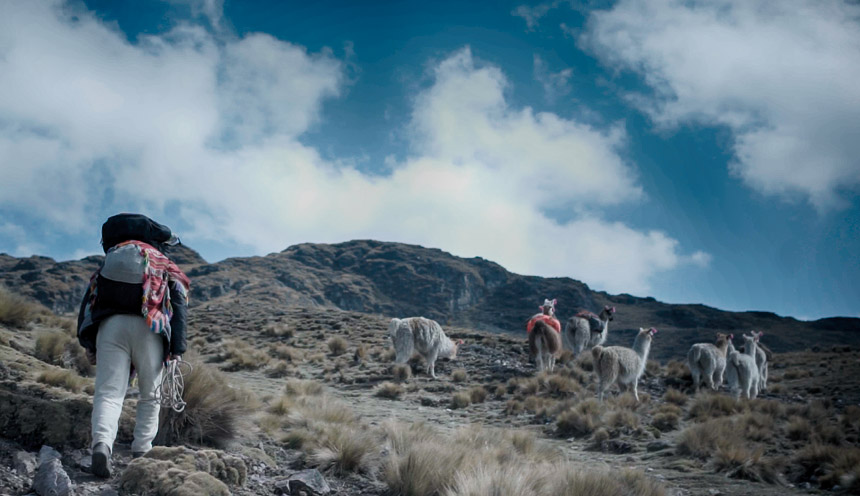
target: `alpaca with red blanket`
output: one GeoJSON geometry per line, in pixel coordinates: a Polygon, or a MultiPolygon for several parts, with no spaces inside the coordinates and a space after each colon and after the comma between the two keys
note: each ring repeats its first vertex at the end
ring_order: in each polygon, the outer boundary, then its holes
{"type": "Polygon", "coordinates": [[[539,371],[547,370],[552,373],[555,362],[562,348],[561,331],[560,322],[554,317],[556,300],[546,300],[540,307],[541,313],[536,314],[528,321],[527,328],[530,356],[534,357],[539,371]]]}

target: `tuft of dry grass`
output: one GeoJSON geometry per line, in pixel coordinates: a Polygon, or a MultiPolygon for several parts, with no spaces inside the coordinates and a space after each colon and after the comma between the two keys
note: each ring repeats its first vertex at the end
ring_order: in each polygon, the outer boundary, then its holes
{"type": "MultiPolygon", "coordinates": [[[[791,368],[793,369],[786,370],[781,377],[782,380],[791,380],[810,377],[814,374],[811,370],[802,368],[791,368]]],[[[778,379],[776,382],[780,381],[778,379]]]]}
{"type": "Polygon", "coordinates": [[[455,382],[459,383],[464,382],[468,379],[468,375],[465,369],[459,368],[452,372],[451,378],[455,382]]]}
{"type": "Polygon", "coordinates": [[[812,432],[812,427],[809,422],[809,421],[802,417],[796,416],[789,417],[789,419],[784,428],[785,432],[787,438],[794,441],[805,441],[810,439],[812,432]]]}
{"type": "Polygon", "coordinates": [[[270,347],[270,354],[276,357],[287,361],[291,363],[297,363],[301,362],[303,355],[301,351],[291,346],[281,343],[276,343],[270,347]]]}
{"type": "Polygon", "coordinates": [[[156,443],[169,445],[180,443],[188,443],[223,448],[244,430],[246,421],[250,414],[258,405],[256,398],[249,392],[243,389],[231,386],[228,379],[220,372],[201,363],[193,363],[193,371],[184,377],[184,392],[183,397],[187,407],[179,414],[169,408],[162,408],[156,443]]]}
{"type": "Polygon", "coordinates": [[[468,392],[469,394],[471,403],[474,404],[483,403],[486,399],[489,394],[485,388],[481,386],[475,386],[470,388],[468,392]]]}
{"type": "Polygon", "coordinates": [[[266,376],[272,378],[280,378],[285,377],[290,374],[293,370],[289,363],[285,362],[287,361],[280,360],[266,370],[266,376]]]}
{"type": "Polygon", "coordinates": [[[395,383],[390,382],[386,381],[381,384],[376,390],[375,395],[378,397],[389,399],[398,399],[404,392],[403,387],[395,383]]]}
{"type": "Polygon", "coordinates": [[[347,341],[343,338],[339,336],[336,336],[329,339],[326,344],[332,356],[339,356],[343,354],[347,351],[348,345],[347,341]]]}
{"type": "Polygon", "coordinates": [[[507,387],[502,384],[498,384],[494,390],[494,397],[497,399],[503,399],[504,397],[507,393],[507,387]]]}
{"type": "Polygon", "coordinates": [[[680,435],[677,442],[677,452],[682,455],[688,455],[706,460],[714,453],[718,446],[724,443],[733,444],[743,444],[744,442],[735,428],[734,422],[728,418],[721,417],[708,420],[691,426],[685,429],[680,435]]]}
{"type": "Polygon", "coordinates": [[[228,364],[226,370],[255,370],[265,366],[270,362],[271,358],[266,351],[254,347],[250,344],[244,341],[238,340],[232,340],[226,343],[225,347],[228,364]]]}
{"type": "Polygon", "coordinates": [[[669,388],[664,395],[663,398],[666,402],[672,403],[682,407],[686,404],[688,400],[688,396],[684,393],[678,390],[673,388],[669,388]]]}
{"type": "Polygon", "coordinates": [[[650,424],[662,432],[668,432],[677,429],[680,421],[680,417],[678,414],[670,412],[661,412],[654,415],[650,424]]]}
{"type": "Polygon", "coordinates": [[[395,364],[392,368],[392,374],[395,381],[400,382],[406,382],[412,378],[412,370],[410,365],[406,364],[395,364]]]}
{"type": "Polygon", "coordinates": [[[74,371],[60,368],[54,368],[45,371],[40,374],[37,379],[38,382],[52,386],[59,387],[75,392],[80,392],[84,387],[89,382],[74,371]]]}
{"type": "Polygon", "coordinates": [[[466,391],[461,391],[453,394],[452,396],[451,407],[455,409],[466,408],[471,404],[471,395],[466,391]]]}
{"type": "Polygon", "coordinates": [[[285,323],[271,323],[264,328],[262,332],[264,336],[282,338],[289,339],[294,336],[294,331],[285,323]]]}
{"type": "Polygon", "coordinates": [[[860,448],[853,446],[847,447],[827,445],[814,442],[797,452],[791,459],[791,463],[794,467],[795,481],[809,481],[813,476],[817,477],[822,489],[830,489],[837,484],[850,493],[857,494],[860,490],[860,448]]]}
{"type": "Polygon", "coordinates": [[[351,472],[370,474],[374,474],[377,470],[379,463],[378,459],[380,442],[373,432],[363,429],[357,429],[353,426],[343,425],[331,425],[319,431],[319,437],[313,441],[315,445],[311,450],[308,459],[309,464],[324,470],[331,470],[340,475],[351,472]]]}
{"type": "Polygon", "coordinates": [[[569,397],[583,390],[582,386],[579,381],[574,378],[557,374],[553,374],[546,379],[545,388],[548,394],[555,397],[569,397]]]}
{"type": "Polygon", "coordinates": [[[612,432],[618,433],[621,432],[629,433],[639,427],[639,417],[632,411],[625,409],[610,411],[604,418],[604,424],[612,432]]]}
{"type": "Polygon", "coordinates": [[[49,313],[48,309],[34,301],[13,292],[0,285],[0,322],[13,327],[22,327],[33,320],[40,315],[49,313]]]}
{"type": "Polygon", "coordinates": [[[510,399],[506,404],[504,412],[508,415],[519,415],[525,411],[525,407],[524,402],[516,399],[510,399]]]}
{"type": "Polygon", "coordinates": [[[556,426],[558,435],[564,437],[582,437],[590,434],[596,429],[602,425],[601,416],[601,407],[596,399],[592,398],[581,402],[563,412],[557,417],[556,426]]]}
{"type": "Polygon", "coordinates": [[[62,331],[41,332],[36,338],[34,351],[34,355],[39,359],[47,363],[55,365],[61,365],[64,352],[67,344],[72,341],[71,335],[62,331]]]}
{"type": "Polygon", "coordinates": [[[718,394],[712,394],[707,393],[700,394],[695,398],[691,407],[688,413],[689,418],[695,419],[699,421],[722,416],[729,416],[742,410],[742,403],[729,396],[718,394]]]}
{"type": "Polygon", "coordinates": [[[781,465],[778,460],[764,456],[764,451],[761,447],[753,448],[743,444],[728,444],[724,443],[718,446],[711,463],[716,472],[726,472],[727,477],[774,484],[781,482],[779,473],[781,465]]]}
{"type": "Polygon", "coordinates": [[[323,394],[324,390],[324,386],[316,381],[299,379],[289,379],[285,385],[285,394],[292,396],[318,396],[323,394]]]}

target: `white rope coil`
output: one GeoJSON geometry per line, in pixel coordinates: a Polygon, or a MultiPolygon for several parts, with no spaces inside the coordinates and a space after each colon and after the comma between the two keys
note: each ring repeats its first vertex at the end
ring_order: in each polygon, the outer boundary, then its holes
{"type": "Polygon", "coordinates": [[[183,399],[184,385],[184,375],[188,375],[194,370],[190,363],[182,361],[180,357],[172,360],[168,361],[164,371],[163,371],[161,384],[156,388],[156,395],[162,407],[168,407],[179,413],[185,409],[186,403],[183,399]]]}

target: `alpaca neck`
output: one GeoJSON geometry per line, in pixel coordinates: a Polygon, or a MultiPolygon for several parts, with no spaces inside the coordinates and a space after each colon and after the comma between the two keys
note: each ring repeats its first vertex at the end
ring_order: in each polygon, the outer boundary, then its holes
{"type": "Polygon", "coordinates": [[[651,342],[650,336],[646,334],[641,334],[636,337],[633,348],[634,352],[638,355],[643,364],[646,360],[650,350],[651,342]]]}
{"type": "Polygon", "coordinates": [[[449,338],[447,336],[443,336],[440,345],[439,351],[437,356],[441,358],[447,358],[451,356],[455,348],[454,342],[449,338]]]}
{"type": "Polygon", "coordinates": [[[729,340],[727,343],[727,348],[726,352],[727,356],[731,354],[736,352],[736,350],[734,346],[732,341],[729,340]]]}
{"type": "Polygon", "coordinates": [[[746,352],[744,353],[755,358],[756,354],[757,345],[756,345],[755,341],[751,341],[746,344],[744,352],[746,352]]]}
{"type": "Polygon", "coordinates": [[[717,342],[716,347],[720,354],[725,357],[726,356],[728,351],[729,343],[727,340],[722,340],[722,339],[717,342]]]}

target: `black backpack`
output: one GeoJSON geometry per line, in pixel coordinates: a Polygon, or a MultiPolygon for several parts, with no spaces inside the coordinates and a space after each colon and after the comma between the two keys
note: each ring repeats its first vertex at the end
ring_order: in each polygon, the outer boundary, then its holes
{"type": "Polygon", "coordinates": [[[166,253],[167,242],[171,240],[172,234],[170,228],[154,221],[146,216],[140,214],[122,213],[111,217],[102,225],[102,243],[105,254],[111,248],[122,242],[129,240],[141,241],[151,245],[163,253],[166,253]]]}

